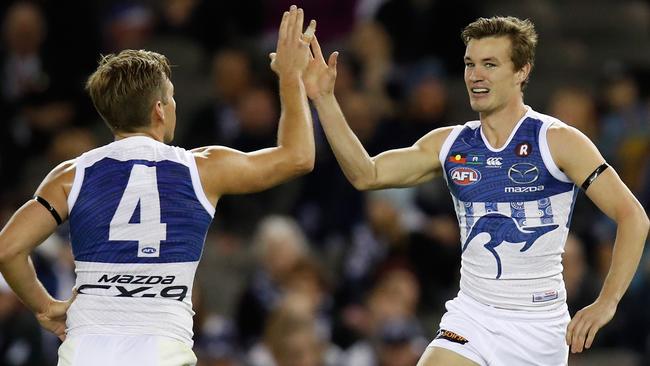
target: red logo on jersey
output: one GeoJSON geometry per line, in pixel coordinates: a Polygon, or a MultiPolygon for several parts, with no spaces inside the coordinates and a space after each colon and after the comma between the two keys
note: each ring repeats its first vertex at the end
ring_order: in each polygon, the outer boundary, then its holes
{"type": "Polygon", "coordinates": [[[449,156],[448,160],[449,162],[461,164],[465,164],[466,162],[466,156],[462,154],[457,154],[453,153],[449,156]]]}
{"type": "Polygon", "coordinates": [[[515,150],[515,154],[520,157],[525,157],[529,156],[532,152],[532,146],[531,144],[527,142],[523,142],[516,145],[515,150]]]}
{"type": "Polygon", "coordinates": [[[479,171],[475,169],[466,167],[458,167],[451,170],[450,173],[451,180],[456,184],[464,186],[473,184],[481,180],[481,175],[479,171]]]}

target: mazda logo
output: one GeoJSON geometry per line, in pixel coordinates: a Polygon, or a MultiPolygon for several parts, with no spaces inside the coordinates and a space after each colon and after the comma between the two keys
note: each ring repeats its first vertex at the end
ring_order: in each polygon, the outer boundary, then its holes
{"type": "Polygon", "coordinates": [[[511,166],[508,171],[508,175],[509,179],[515,183],[520,184],[529,184],[535,182],[539,177],[539,169],[535,165],[528,163],[518,163],[511,166]]]}

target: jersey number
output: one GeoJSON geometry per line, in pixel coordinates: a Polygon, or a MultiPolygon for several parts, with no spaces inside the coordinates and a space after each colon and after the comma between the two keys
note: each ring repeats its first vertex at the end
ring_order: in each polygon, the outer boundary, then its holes
{"type": "Polygon", "coordinates": [[[156,171],[156,168],[135,164],[132,169],[126,188],[115,213],[110,223],[109,234],[109,241],[138,241],[138,252],[137,257],[159,257],[160,242],[166,239],[166,224],[161,222],[161,213],[156,171]],[[130,222],[139,204],[140,210],[140,223],[134,223],[130,222]]]}

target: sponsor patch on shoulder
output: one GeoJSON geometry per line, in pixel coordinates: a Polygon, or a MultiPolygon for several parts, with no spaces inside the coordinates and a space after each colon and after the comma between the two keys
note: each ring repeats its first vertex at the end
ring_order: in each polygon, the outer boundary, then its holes
{"type": "Polygon", "coordinates": [[[544,302],[553,300],[558,299],[559,295],[557,290],[549,290],[551,291],[547,291],[533,294],[533,302],[544,302]]]}
{"type": "Polygon", "coordinates": [[[463,345],[467,343],[468,341],[467,339],[453,332],[444,329],[440,329],[437,334],[435,338],[436,339],[443,339],[456,343],[463,345]]]}

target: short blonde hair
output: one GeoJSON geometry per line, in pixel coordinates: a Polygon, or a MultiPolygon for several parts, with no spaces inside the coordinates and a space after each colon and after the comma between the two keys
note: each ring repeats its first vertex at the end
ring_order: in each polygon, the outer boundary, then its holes
{"type": "Polygon", "coordinates": [[[156,100],[161,100],[165,105],[168,101],[165,92],[165,80],[171,78],[171,70],[168,59],[164,55],[154,52],[142,50],[125,50],[116,55],[112,54],[101,57],[97,69],[88,79],[85,87],[89,94],[97,111],[112,131],[134,132],[141,128],[149,126],[151,109],[156,100]]]}

